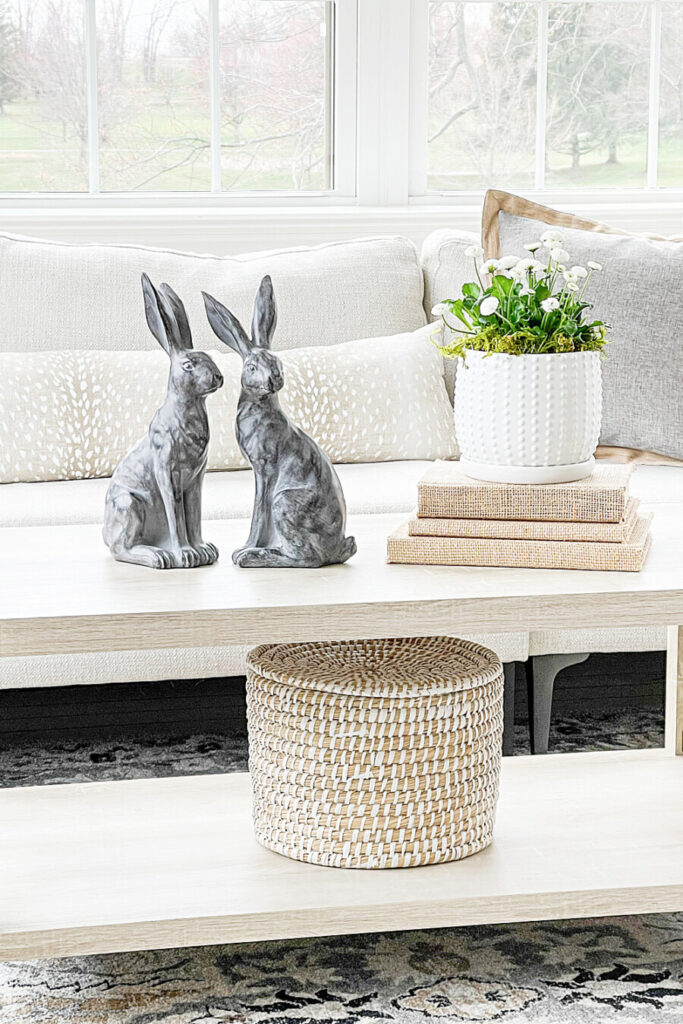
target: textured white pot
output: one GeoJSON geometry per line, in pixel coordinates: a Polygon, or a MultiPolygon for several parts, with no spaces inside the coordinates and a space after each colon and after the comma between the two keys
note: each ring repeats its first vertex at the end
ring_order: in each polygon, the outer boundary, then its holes
{"type": "Polygon", "coordinates": [[[600,353],[594,352],[511,356],[467,350],[464,360],[457,367],[454,407],[456,433],[461,455],[461,466],[468,475],[479,479],[517,483],[553,483],[581,479],[592,472],[600,432],[602,396],[600,353]]]}

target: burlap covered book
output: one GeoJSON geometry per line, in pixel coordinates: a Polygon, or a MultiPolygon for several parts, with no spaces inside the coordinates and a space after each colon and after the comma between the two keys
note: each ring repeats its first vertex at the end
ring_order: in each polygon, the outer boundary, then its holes
{"type": "Polygon", "coordinates": [[[617,523],[585,522],[570,522],[534,520],[468,519],[424,517],[413,516],[409,521],[408,528],[410,536],[543,540],[548,541],[587,541],[609,543],[620,543],[629,536],[635,523],[639,501],[628,497],[624,519],[617,523]]]}
{"type": "Polygon", "coordinates": [[[391,563],[416,564],[488,566],[506,567],[631,571],[641,571],[650,543],[649,528],[652,514],[645,516],[637,516],[631,533],[625,541],[618,543],[568,541],[410,536],[407,522],[388,538],[387,561],[391,563]]]}
{"type": "Polygon", "coordinates": [[[476,480],[465,475],[457,462],[438,461],[429,468],[418,483],[418,517],[484,519],[619,523],[625,518],[628,482],[633,466],[598,462],[590,477],[567,484],[540,484],[532,485],[496,483],[476,480]]]}

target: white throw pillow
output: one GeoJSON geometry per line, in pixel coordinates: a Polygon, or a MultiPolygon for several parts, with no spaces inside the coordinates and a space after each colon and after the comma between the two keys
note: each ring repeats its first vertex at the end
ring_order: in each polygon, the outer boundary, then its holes
{"type": "Polygon", "coordinates": [[[268,273],[272,277],[278,309],[278,323],[274,341],[275,350],[335,344],[364,336],[373,337],[416,329],[425,324],[422,271],[414,243],[403,237],[381,237],[337,242],[313,247],[221,257],[118,244],[71,244],[0,234],[0,351],[105,350],[155,350],[157,346],[145,323],[140,278],[144,270],[156,285],[165,281],[172,286],[186,306],[196,349],[206,349],[216,345],[202,303],[201,290],[207,291],[229,307],[246,324],[250,323],[254,297],[262,277],[268,273]]]}
{"type": "MultiPolygon", "coordinates": [[[[62,351],[58,352],[0,354],[0,482],[55,480],[109,476],[128,449],[145,433],[151,417],[165,396],[169,360],[163,352],[62,351]]],[[[378,462],[394,460],[452,458],[456,453],[451,409],[444,384],[442,360],[432,341],[434,324],[412,333],[343,343],[336,346],[303,348],[280,353],[286,376],[280,401],[293,420],[311,435],[334,462],[378,462]]],[[[210,470],[240,469],[246,466],[235,439],[234,424],[240,389],[241,358],[227,350],[211,351],[225,378],[223,389],[206,399],[212,434],[209,461],[210,470]]]]}

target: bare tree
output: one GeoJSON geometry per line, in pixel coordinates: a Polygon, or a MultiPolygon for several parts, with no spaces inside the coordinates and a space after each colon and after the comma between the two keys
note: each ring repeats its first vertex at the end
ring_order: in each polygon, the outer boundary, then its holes
{"type": "Polygon", "coordinates": [[[153,83],[156,77],[157,63],[160,43],[167,29],[174,12],[178,5],[178,0],[156,0],[149,13],[144,38],[142,53],[143,78],[146,83],[153,83]]]}

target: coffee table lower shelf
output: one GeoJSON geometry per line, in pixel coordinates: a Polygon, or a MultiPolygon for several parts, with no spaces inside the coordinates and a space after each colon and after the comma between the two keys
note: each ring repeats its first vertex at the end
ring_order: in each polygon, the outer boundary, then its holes
{"type": "Polygon", "coordinates": [[[432,867],[376,872],[337,870],[296,863],[258,847],[251,831],[249,777],[245,774],[201,776],[0,790],[0,959],[15,959],[424,927],[683,910],[683,759],[653,750],[508,758],[504,762],[496,835],[492,847],[465,861],[432,867]]]}

